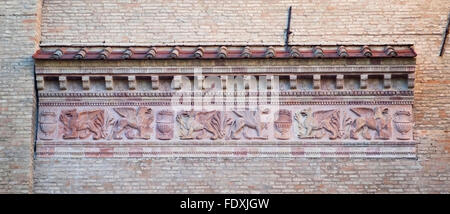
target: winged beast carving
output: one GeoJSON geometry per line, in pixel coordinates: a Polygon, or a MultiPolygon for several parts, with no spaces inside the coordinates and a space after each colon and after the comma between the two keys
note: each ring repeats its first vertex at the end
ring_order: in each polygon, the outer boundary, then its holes
{"type": "Polygon", "coordinates": [[[373,109],[371,108],[362,107],[358,108],[351,108],[350,110],[354,113],[360,117],[355,119],[353,123],[354,129],[350,133],[351,139],[358,139],[361,132],[362,137],[368,140],[370,140],[372,137],[369,130],[375,130],[376,134],[375,139],[381,139],[385,140],[390,139],[392,131],[391,121],[391,117],[389,114],[389,109],[386,107],[376,107],[373,109]]]}
{"type": "Polygon", "coordinates": [[[136,139],[134,138],[143,139],[150,139],[153,132],[151,125],[154,119],[153,113],[151,108],[145,107],[140,107],[136,110],[135,108],[125,107],[120,108],[114,108],[115,112],[122,117],[115,122],[113,130],[113,139],[122,139],[123,132],[125,132],[125,136],[129,139],[136,139]]]}
{"type": "Polygon", "coordinates": [[[338,110],[324,110],[313,112],[311,108],[307,108],[297,112],[294,117],[297,121],[298,127],[298,137],[302,139],[303,138],[315,138],[320,139],[326,135],[326,131],[330,133],[329,139],[335,139],[340,136],[339,132],[340,128],[340,116],[338,110]]]}

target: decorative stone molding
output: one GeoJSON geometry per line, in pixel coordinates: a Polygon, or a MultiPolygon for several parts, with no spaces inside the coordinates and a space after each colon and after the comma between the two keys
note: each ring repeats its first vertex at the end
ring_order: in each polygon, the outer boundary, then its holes
{"type": "Polygon", "coordinates": [[[273,58],[277,55],[276,54],[275,50],[273,46],[269,46],[266,51],[265,53],[265,57],[268,58],[273,58]]]}
{"type": "Polygon", "coordinates": [[[243,58],[250,58],[252,54],[251,51],[250,47],[248,46],[244,47],[244,48],[241,55],[243,58]]]}
{"type": "Polygon", "coordinates": [[[366,45],[362,47],[361,52],[363,56],[368,57],[372,57],[373,55],[372,51],[369,47],[369,46],[366,45]]]}
{"type": "Polygon", "coordinates": [[[108,47],[104,49],[100,52],[99,57],[99,59],[105,60],[108,59],[112,51],[112,48],[110,47],[108,47]]]}
{"type": "Polygon", "coordinates": [[[198,59],[198,58],[202,58],[204,54],[204,49],[202,47],[198,47],[194,54],[194,57],[198,59]]]}
{"type": "Polygon", "coordinates": [[[392,46],[386,46],[384,50],[385,54],[392,57],[399,55],[397,53],[392,46]]]}
{"type": "Polygon", "coordinates": [[[178,58],[180,54],[181,50],[181,48],[177,46],[173,48],[170,54],[170,58],[175,59],[173,58],[178,58]]]}
{"type": "Polygon", "coordinates": [[[81,60],[81,59],[85,59],[87,52],[88,54],[88,50],[87,48],[83,48],[79,50],[74,57],[74,59],[81,60]]]}
{"type": "Polygon", "coordinates": [[[148,51],[147,53],[146,51],[145,58],[148,59],[152,59],[156,57],[157,55],[157,49],[153,47],[151,47],[148,51]]]}
{"type": "Polygon", "coordinates": [[[313,49],[313,51],[314,57],[319,58],[323,58],[325,56],[323,50],[321,46],[315,46],[313,49]]]}
{"type": "Polygon", "coordinates": [[[63,56],[65,49],[58,49],[52,54],[51,59],[59,59],[63,56]]]}
{"type": "Polygon", "coordinates": [[[129,48],[127,49],[123,52],[122,59],[128,59],[133,55],[135,51],[134,48],[129,48]]]}
{"type": "Polygon", "coordinates": [[[223,58],[227,58],[228,55],[227,48],[228,47],[222,46],[219,48],[218,55],[217,53],[218,58],[223,59],[223,58]]]}
{"type": "Polygon", "coordinates": [[[294,58],[300,58],[302,55],[299,49],[297,48],[299,47],[293,46],[295,47],[291,47],[290,50],[290,56],[294,58]]]}
{"type": "Polygon", "coordinates": [[[344,47],[346,46],[339,46],[337,52],[340,57],[348,57],[349,55],[346,48],[344,47]]]}
{"type": "Polygon", "coordinates": [[[271,46],[180,46],[170,47],[166,46],[148,47],[109,47],[105,48],[92,46],[83,48],[66,46],[64,47],[41,47],[33,56],[34,59],[74,60],[75,59],[91,60],[100,59],[106,60],[147,59],[168,59],[172,58],[183,59],[190,59],[199,58],[206,59],[229,58],[318,58],[340,58],[344,57],[353,58],[359,58],[368,57],[375,58],[398,57],[414,57],[417,55],[411,45],[389,45],[385,46],[379,45],[364,45],[348,45],[344,46],[340,45],[310,45],[280,46],[273,45],[271,46]]]}

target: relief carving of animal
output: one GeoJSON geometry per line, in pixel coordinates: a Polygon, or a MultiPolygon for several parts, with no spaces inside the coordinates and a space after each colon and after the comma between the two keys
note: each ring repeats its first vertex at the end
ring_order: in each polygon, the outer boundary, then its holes
{"type": "Polygon", "coordinates": [[[152,129],[151,125],[154,119],[153,113],[151,108],[145,107],[140,107],[136,110],[135,108],[125,107],[120,108],[114,108],[114,111],[122,117],[115,122],[113,130],[113,139],[122,139],[122,134],[125,130],[125,136],[129,139],[133,139],[137,138],[142,139],[151,139],[152,129]],[[137,136],[135,133],[137,130],[137,136]]]}
{"type": "Polygon", "coordinates": [[[230,119],[225,117],[227,115],[219,111],[214,110],[214,111],[203,112],[185,111],[181,112],[176,118],[179,125],[180,137],[182,139],[204,139],[207,135],[208,132],[213,135],[209,138],[212,140],[221,139],[225,136],[225,127],[229,124],[230,119]],[[194,137],[194,133],[199,131],[202,132],[194,137]]]}
{"type": "Polygon", "coordinates": [[[355,108],[349,109],[360,117],[356,118],[353,123],[354,128],[351,132],[350,135],[352,139],[358,139],[359,134],[362,130],[362,136],[369,141],[372,137],[369,130],[375,130],[376,134],[375,139],[381,139],[386,140],[390,138],[392,133],[391,118],[389,114],[389,109],[386,107],[375,107],[374,109],[370,108],[360,107],[362,108],[355,108]]]}
{"type": "Polygon", "coordinates": [[[79,138],[81,139],[85,139],[93,135],[93,139],[96,140],[101,139],[106,137],[104,130],[105,121],[104,118],[104,110],[85,111],[78,113],[76,109],[72,109],[70,110],[65,110],[61,111],[60,120],[64,126],[64,130],[63,139],[75,139],[79,138]]]}
{"type": "Polygon", "coordinates": [[[252,111],[247,110],[242,112],[232,111],[239,117],[232,122],[231,127],[230,138],[236,140],[240,139],[240,134],[243,130],[243,136],[248,139],[268,139],[268,136],[263,136],[262,131],[268,128],[268,122],[261,122],[261,114],[268,114],[270,110],[265,108],[264,110],[252,111]],[[249,136],[245,129],[246,127],[252,129],[256,130],[256,137],[249,136]]]}
{"type": "Polygon", "coordinates": [[[299,130],[298,137],[301,138],[317,138],[319,139],[325,136],[326,134],[325,130],[330,133],[329,139],[335,139],[340,136],[339,131],[340,127],[339,120],[340,116],[338,110],[325,110],[313,112],[311,108],[309,108],[297,112],[294,117],[297,121],[298,127],[298,132],[299,130]]]}

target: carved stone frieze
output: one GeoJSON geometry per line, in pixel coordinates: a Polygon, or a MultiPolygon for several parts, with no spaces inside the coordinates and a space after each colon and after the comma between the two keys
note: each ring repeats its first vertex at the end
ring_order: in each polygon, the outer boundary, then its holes
{"type": "MultiPolygon", "coordinates": [[[[415,153],[413,104],[414,100],[414,65],[363,65],[355,64],[343,66],[304,66],[218,67],[200,68],[195,67],[103,68],[68,68],[44,69],[37,67],[37,82],[39,102],[37,145],[56,154],[88,154],[98,148],[114,148],[113,157],[126,157],[136,155],[152,157],[168,156],[173,157],[233,156],[246,154],[250,157],[282,156],[286,157],[359,156],[364,157],[413,157],[415,153]]],[[[270,48],[252,49],[243,51],[243,57],[252,57],[256,54],[261,57],[276,57],[281,54],[278,49],[274,53],[270,48]]],[[[291,50],[289,57],[329,55],[329,50],[322,50],[317,46],[315,54],[305,52],[301,49],[291,50]]],[[[159,52],[178,58],[184,58],[186,53],[175,48],[159,52]]],[[[195,53],[198,58],[207,58],[214,54],[199,47],[195,53]]],[[[124,48],[120,53],[131,59],[143,56],[144,52],[126,53],[124,48]]],[[[340,58],[356,52],[343,46],[338,50],[340,58]]],[[[362,55],[371,53],[378,56],[379,50],[368,47],[356,53],[362,55]]],[[[228,58],[237,53],[223,47],[222,58],[228,58]]],[[[156,54],[155,50],[148,55],[156,54]]]]}

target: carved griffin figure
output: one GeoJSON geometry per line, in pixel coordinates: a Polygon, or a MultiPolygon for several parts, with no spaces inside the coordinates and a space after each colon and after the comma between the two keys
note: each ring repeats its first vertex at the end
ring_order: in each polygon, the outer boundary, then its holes
{"type": "Polygon", "coordinates": [[[353,123],[354,129],[350,133],[350,137],[354,139],[358,139],[358,136],[362,129],[362,136],[369,141],[372,137],[369,130],[375,130],[376,134],[375,139],[381,139],[386,140],[390,138],[392,133],[391,118],[389,114],[389,109],[386,107],[375,107],[374,109],[361,107],[362,108],[355,108],[349,109],[360,117],[356,118],[353,123]]]}
{"type": "Polygon", "coordinates": [[[143,139],[151,139],[152,129],[151,125],[154,119],[153,113],[151,108],[145,107],[140,107],[136,110],[135,108],[125,107],[120,108],[114,108],[114,111],[122,117],[115,122],[113,130],[113,139],[122,139],[122,134],[125,130],[125,136],[129,139],[136,139],[134,138],[143,139]],[[135,134],[135,130],[137,131],[137,135],[135,134]]]}
{"type": "Polygon", "coordinates": [[[294,117],[297,121],[298,125],[298,138],[317,138],[319,139],[325,136],[326,133],[322,130],[328,131],[331,135],[328,139],[335,139],[340,136],[339,131],[340,127],[339,122],[339,110],[327,110],[312,112],[312,108],[308,108],[297,112],[294,117]],[[315,131],[321,131],[318,133],[315,131]]]}
{"type": "Polygon", "coordinates": [[[232,122],[231,127],[230,138],[236,140],[240,139],[240,134],[243,130],[243,136],[248,139],[268,139],[268,136],[263,136],[263,130],[268,128],[268,122],[261,122],[261,114],[267,114],[271,111],[268,108],[263,110],[252,111],[248,110],[242,112],[232,111],[239,117],[232,122]],[[256,137],[249,136],[245,129],[245,127],[256,130],[256,137]]]}
{"type": "Polygon", "coordinates": [[[225,135],[225,127],[230,124],[230,119],[226,117],[226,114],[213,110],[215,111],[202,112],[184,111],[177,115],[176,119],[179,125],[180,139],[204,139],[209,131],[213,136],[210,137],[211,140],[222,139],[225,135]],[[194,133],[200,131],[202,132],[194,137],[194,133]]]}
{"type": "Polygon", "coordinates": [[[79,138],[81,139],[85,139],[89,137],[93,134],[93,139],[96,140],[101,139],[106,137],[104,130],[105,121],[104,116],[104,110],[85,111],[78,113],[76,109],[69,110],[65,110],[61,111],[60,120],[64,126],[64,130],[63,139],[75,139],[79,138]]]}

